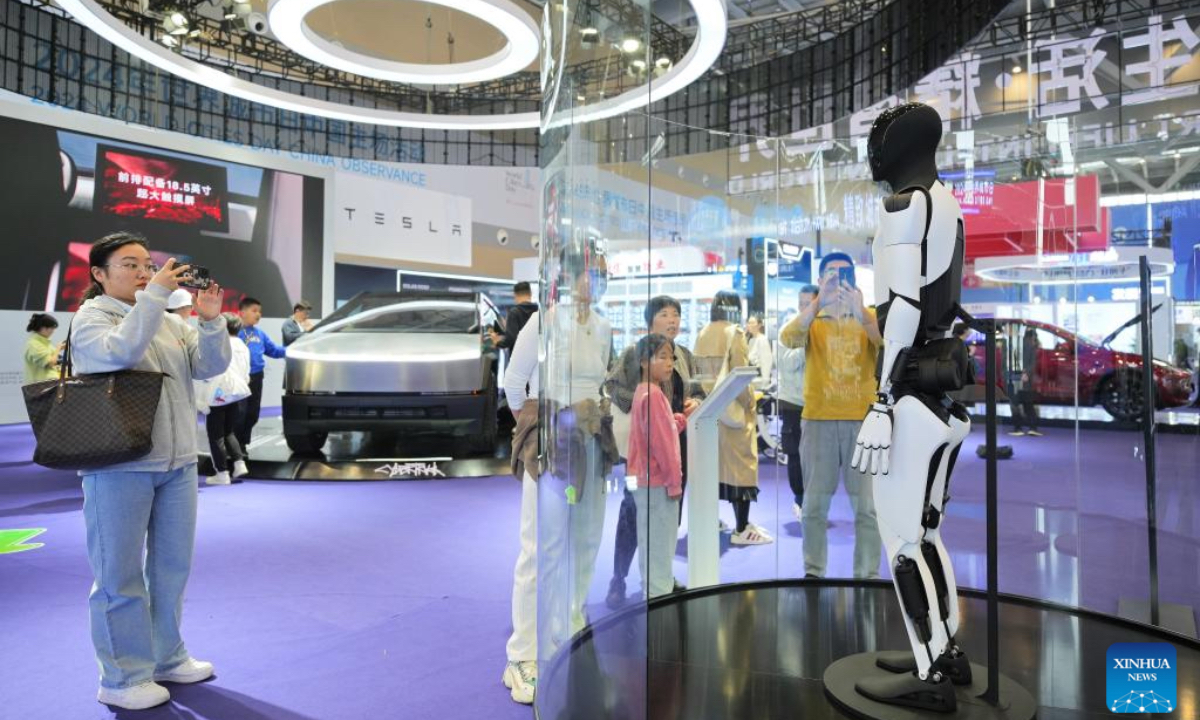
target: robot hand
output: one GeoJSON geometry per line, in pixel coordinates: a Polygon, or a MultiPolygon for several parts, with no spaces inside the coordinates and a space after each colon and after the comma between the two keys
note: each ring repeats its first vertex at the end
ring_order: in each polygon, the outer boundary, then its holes
{"type": "Polygon", "coordinates": [[[877,402],[873,404],[862,424],[851,464],[856,469],[864,473],[888,475],[890,467],[890,450],[893,426],[891,406],[877,402]]]}

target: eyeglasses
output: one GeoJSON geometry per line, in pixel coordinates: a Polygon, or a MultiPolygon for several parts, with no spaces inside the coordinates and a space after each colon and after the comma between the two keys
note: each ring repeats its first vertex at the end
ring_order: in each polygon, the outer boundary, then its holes
{"type": "Polygon", "coordinates": [[[115,265],[109,265],[106,267],[118,267],[128,272],[134,273],[141,271],[149,275],[154,275],[159,271],[160,267],[157,265],[152,263],[144,265],[140,265],[133,263],[123,263],[115,265]]]}

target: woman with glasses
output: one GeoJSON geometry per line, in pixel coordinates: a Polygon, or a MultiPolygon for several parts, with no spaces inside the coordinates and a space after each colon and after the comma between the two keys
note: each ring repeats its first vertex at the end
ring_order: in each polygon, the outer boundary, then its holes
{"type": "Polygon", "coordinates": [[[222,374],[230,362],[231,350],[224,318],[220,315],[222,292],[215,282],[197,294],[194,306],[200,322],[196,328],[166,311],[168,300],[189,268],[170,259],[161,269],[152,263],[145,238],[120,231],[93,243],[89,257],[91,282],[70,332],[70,351],[75,371],[82,374],[134,370],[164,373],[162,392],[153,423],[151,452],[134,461],[81,471],[88,553],[95,580],[90,597],[91,632],[100,673],[99,702],[126,709],[143,709],[167,702],[171,696],[158,682],[193,683],[213,675],[212,664],[192,659],[180,635],[183,593],[191,568],[197,509],[197,457],[194,382],[222,374]]]}

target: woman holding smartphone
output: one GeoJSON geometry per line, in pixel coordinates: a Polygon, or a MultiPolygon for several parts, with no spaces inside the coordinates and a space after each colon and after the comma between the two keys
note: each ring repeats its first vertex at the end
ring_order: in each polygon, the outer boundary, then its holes
{"type": "Polygon", "coordinates": [[[151,452],[134,461],[81,471],[89,562],[95,579],[90,598],[91,632],[100,674],[99,701],[123,709],[143,709],[167,702],[171,695],[158,682],[192,683],[212,676],[213,665],[191,658],[180,634],[183,594],[191,568],[197,509],[197,435],[193,382],[222,374],[230,362],[231,350],[221,310],[222,291],[214,282],[197,294],[194,307],[200,322],[196,329],[166,310],[168,298],[188,276],[188,267],[170,259],[161,269],[152,262],[145,238],[121,231],[94,242],[89,255],[91,285],[71,327],[70,350],[75,371],[81,374],[136,370],[164,373],[162,392],[153,423],[151,452]]]}

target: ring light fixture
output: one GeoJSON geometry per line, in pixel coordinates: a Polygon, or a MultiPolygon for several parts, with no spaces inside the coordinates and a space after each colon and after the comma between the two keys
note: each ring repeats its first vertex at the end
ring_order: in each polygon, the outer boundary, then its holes
{"type": "MultiPolygon", "coordinates": [[[[174,52],[131,28],[109,13],[95,0],[56,0],[57,4],[77,21],[117,47],[149,64],[196,84],[246,100],[281,109],[335,120],[398,127],[466,131],[512,130],[539,128],[540,112],[483,115],[441,114],[396,111],[341,104],[298,95],[252,83],[174,52]]],[[[725,0],[689,0],[697,16],[698,32],[686,55],[667,72],[643,86],[617,96],[562,112],[551,118],[545,127],[559,127],[605,119],[638,109],[678,92],[700,77],[715,63],[724,45],[727,29],[725,0]]]]}
{"type": "Polygon", "coordinates": [[[538,26],[530,15],[510,0],[426,0],[473,16],[497,29],[507,40],[504,48],[489,56],[468,62],[445,64],[408,63],[389,60],[349,50],[323,37],[308,27],[305,18],[315,9],[337,2],[337,0],[273,0],[269,9],[270,28],[274,35],[292,51],[315,62],[350,73],[391,82],[425,85],[453,85],[488,81],[516,73],[536,61],[540,43],[538,26]]]}

